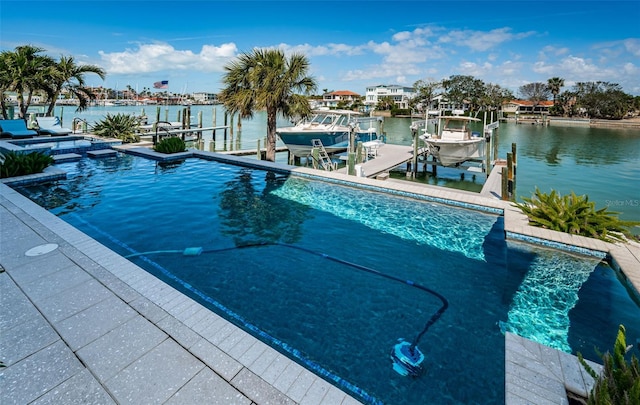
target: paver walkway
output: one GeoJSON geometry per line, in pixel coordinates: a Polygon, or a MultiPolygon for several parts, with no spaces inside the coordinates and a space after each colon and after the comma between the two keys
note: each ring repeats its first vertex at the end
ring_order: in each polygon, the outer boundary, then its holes
{"type": "Polygon", "coordinates": [[[93,240],[3,184],[0,184],[0,298],[0,360],[8,367],[0,369],[0,396],[2,404],[154,404],[359,404],[356,400],[284,356],[93,240]]]}

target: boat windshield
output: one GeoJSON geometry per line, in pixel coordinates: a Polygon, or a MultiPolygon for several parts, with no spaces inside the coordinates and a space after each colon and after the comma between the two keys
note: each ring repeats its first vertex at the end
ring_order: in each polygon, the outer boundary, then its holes
{"type": "Polygon", "coordinates": [[[344,115],[328,114],[317,114],[309,121],[313,124],[324,125],[328,126],[333,125],[339,125],[344,126],[348,125],[348,117],[344,115]]]}
{"type": "Polygon", "coordinates": [[[465,132],[467,129],[467,123],[466,121],[456,120],[446,120],[445,124],[443,128],[445,130],[459,132],[465,132]]]}

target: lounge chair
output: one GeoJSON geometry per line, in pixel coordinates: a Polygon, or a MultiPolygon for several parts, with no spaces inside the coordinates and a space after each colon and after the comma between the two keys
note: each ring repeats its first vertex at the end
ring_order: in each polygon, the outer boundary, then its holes
{"type": "Polygon", "coordinates": [[[12,119],[10,120],[0,120],[0,136],[4,137],[9,136],[12,138],[28,138],[39,135],[37,131],[28,129],[26,125],[26,121],[23,119],[12,119]]]}
{"type": "Polygon", "coordinates": [[[55,136],[62,136],[67,135],[74,132],[70,129],[62,127],[60,121],[58,117],[36,117],[37,125],[38,123],[39,128],[38,132],[41,134],[55,136]]]}

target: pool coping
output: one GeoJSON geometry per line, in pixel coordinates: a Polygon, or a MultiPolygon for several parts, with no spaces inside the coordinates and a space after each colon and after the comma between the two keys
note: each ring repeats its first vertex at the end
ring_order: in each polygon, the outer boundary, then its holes
{"type": "MultiPolygon", "coordinates": [[[[307,168],[251,159],[213,152],[189,151],[180,156],[180,159],[196,157],[263,169],[305,177],[321,179],[373,189],[388,190],[394,193],[446,203],[453,201],[454,205],[474,209],[479,206],[485,207],[491,212],[501,212],[504,217],[505,238],[536,244],[550,243],[549,247],[567,249],[576,253],[593,255],[599,257],[606,257],[614,267],[622,273],[634,292],[640,291],[640,247],[637,243],[613,244],[589,238],[562,233],[529,226],[526,216],[511,203],[469,192],[465,192],[433,186],[397,181],[362,178],[333,172],[326,172],[307,168]]],[[[540,382],[553,367],[540,368],[540,364],[547,364],[549,360],[548,356],[540,359],[524,355],[525,362],[510,360],[510,354],[518,352],[518,347],[525,345],[520,339],[515,339],[509,334],[505,334],[506,355],[505,364],[506,404],[530,403],[531,394],[540,390],[540,382]],[[516,363],[518,367],[509,366],[516,363]],[[515,341],[516,349],[512,348],[515,341]]],[[[145,289],[146,284],[156,285],[153,280],[159,281],[140,268],[134,272],[134,277],[113,267],[113,263],[107,261],[105,269],[144,297],[144,293],[154,293],[145,289]]],[[[100,253],[91,260],[101,259],[106,250],[117,257],[112,259],[118,266],[135,265],[83,234],[83,245],[78,247],[84,253],[86,248],[95,249],[100,253]]],[[[7,187],[11,192],[35,206],[30,208],[34,219],[48,223],[54,219],[40,219],[48,215],[35,211],[43,211],[64,224],[54,226],[64,228],[64,235],[68,231],[72,234],[80,232],[7,187]]],[[[157,306],[157,297],[152,294],[149,298],[151,305],[165,312],[179,322],[181,333],[191,336],[198,333],[197,324],[191,325],[184,324],[189,318],[180,320],[173,314],[157,306]]],[[[144,156],[158,153],[144,148],[116,147],[119,151],[144,156]]],[[[60,172],[55,172],[32,176],[28,181],[41,181],[51,176],[61,176],[60,172]]],[[[560,393],[555,388],[551,391],[559,395],[550,402],[557,403],[566,403],[566,394],[560,393]]],[[[570,379],[562,381],[566,389],[580,391],[574,388],[570,379]]],[[[358,403],[356,399],[339,390],[345,396],[344,401],[358,403]]],[[[25,180],[2,181],[8,185],[19,184],[25,180]]],[[[541,345],[540,353],[554,350],[541,345]]],[[[276,387],[270,386],[271,390],[275,389],[287,399],[287,392],[278,391],[276,387]]],[[[1,185],[0,189],[4,199],[6,185],[1,185]]],[[[165,285],[159,290],[170,291],[170,287],[165,285]]],[[[566,374],[570,376],[582,371],[575,370],[566,374]]],[[[550,394],[546,392],[542,398],[548,398],[550,394]]],[[[258,380],[269,382],[258,375],[258,380]]],[[[155,160],[163,160],[157,154],[155,160]]],[[[169,335],[177,341],[181,338],[169,335]]],[[[556,356],[564,357],[561,351],[556,356]]],[[[330,384],[329,390],[336,387],[330,384]]],[[[588,390],[588,385],[584,385],[584,389],[588,390]]],[[[214,365],[209,365],[215,372],[214,365]]],[[[248,372],[253,373],[249,367],[248,372]]]]}

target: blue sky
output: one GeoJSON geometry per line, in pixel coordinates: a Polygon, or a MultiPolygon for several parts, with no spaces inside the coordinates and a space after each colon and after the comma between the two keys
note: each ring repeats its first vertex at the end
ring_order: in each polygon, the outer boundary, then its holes
{"type": "Polygon", "coordinates": [[[580,81],[606,81],[620,84],[625,92],[640,96],[640,1],[424,1],[260,1],[60,1],[0,0],[0,50],[13,50],[16,46],[30,44],[44,48],[52,57],[73,56],[78,62],[99,65],[108,73],[104,82],[95,75],[87,75],[88,84],[123,89],[128,85],[141,91],[159,80],[169,80],[169,90],[175,92],[220,91],[224,65],[242,52],[249,52],[255,47],[279,47],[288,52],[302,52],[311,62],[310,73],[318,83],[318,95],[324,90],[351,90],[364,96],[366,86],[382,84],[413,85],[416,80],[438,80],[454,75],[467,75],[517,91],[521,85],[557,77],[565,78],[565,90],[580,81]]]}

